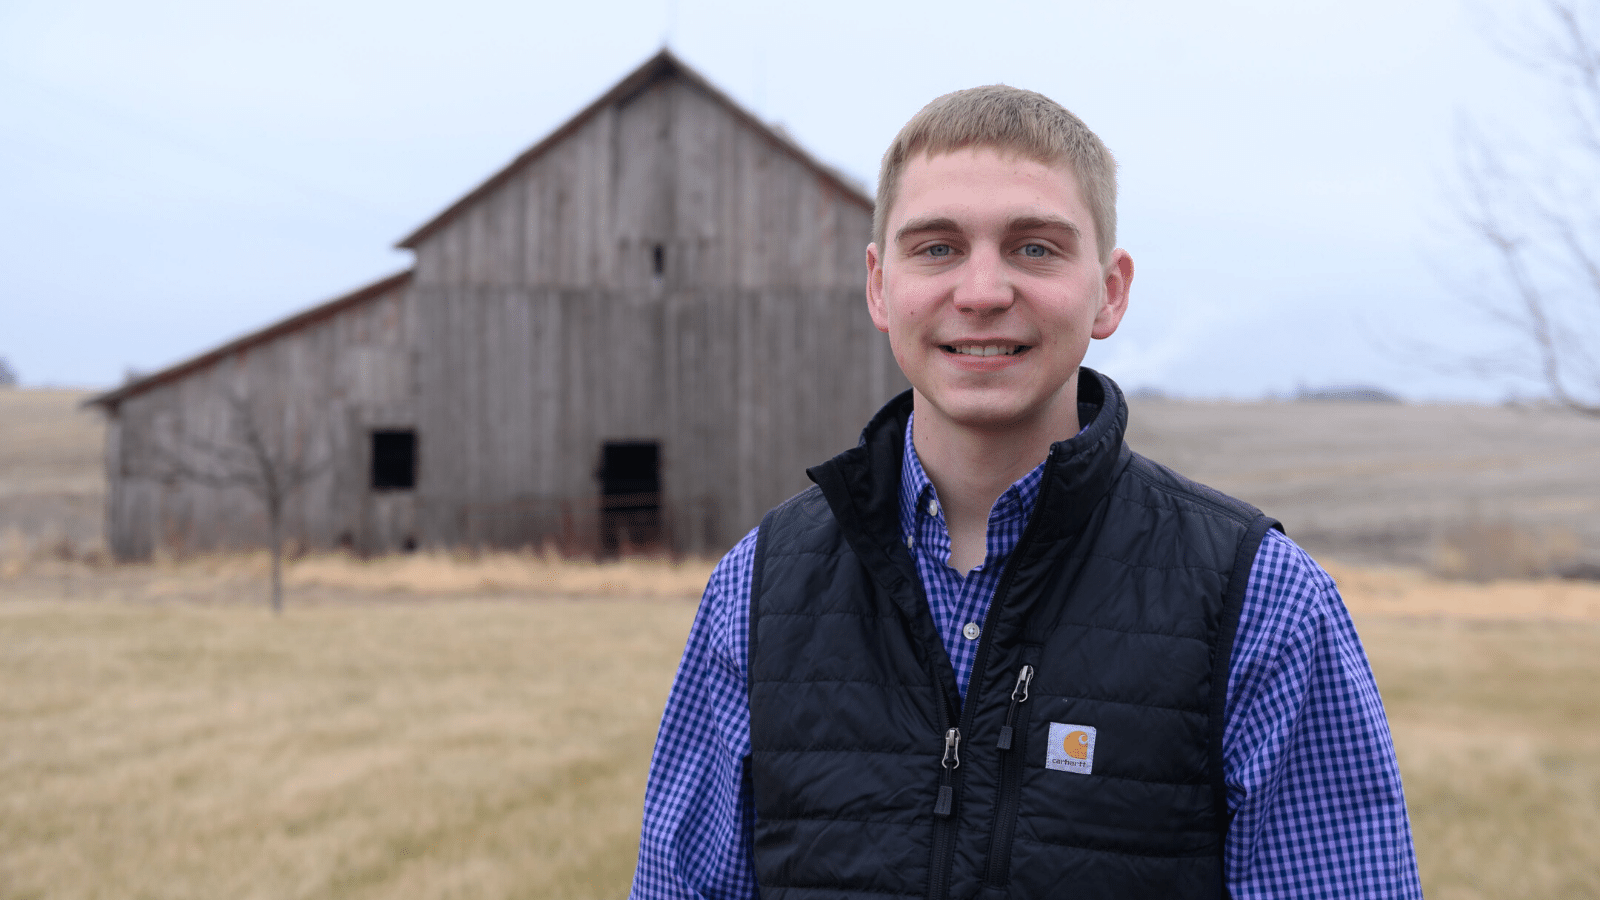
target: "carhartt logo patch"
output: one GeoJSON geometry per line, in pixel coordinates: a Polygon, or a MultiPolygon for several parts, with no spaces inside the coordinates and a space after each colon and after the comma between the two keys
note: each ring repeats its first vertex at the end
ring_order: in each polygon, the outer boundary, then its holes
{"type": "Polygon", "coordinates": [[[1045,768],[1081,774],[1091,774],[1097,730],[1092,726],[1051,722],[1045,762],[1045,768]]]}

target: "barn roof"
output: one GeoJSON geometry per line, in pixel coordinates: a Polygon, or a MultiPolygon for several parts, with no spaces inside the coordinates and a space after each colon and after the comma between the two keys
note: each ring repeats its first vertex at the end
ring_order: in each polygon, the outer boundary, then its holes
{"type": "MultiPolygon", "coordinates": [[[[676,78],[688,83],[727,110],[730,115],[833,185],[841,194],[870,211],[874,202],[862,187],[799,147],[784,131],[761,121],[668,51],[663,49],[574,116],[466,195],[398,243],[399,248],[414,249],[417,244],[452,221],[473,204],[516,175],[609,106],[620,103],[662,80],[676,78]]],[[[385,293],[409,280],[413,273],[407,269],[292,316],[206,352],[86,400],[83,406],[98,405],[111,412],[125,399],[184,376],[229,355],[289,333],[385,293]]]]}
{"type": "Polygon", "coordinates": [[[409,250],[452,221],[479,200],[512,178],[608,107],[622,102],[662,80],[678,78],[698,89],[727,110],[734,118],[813,171],[847,197],[871,211],[874,201],[861,187],[800,147],[784,132],[765,123],[742,107],[666,49],[662,49],[603,95],[434,218],[400,241],[396,246],[409,250]]]}
{"type": "Polygon", "coordinates": [[[330,317],[342,311],[383,295],[409,281],[412,276],[410,269],[389,276],[351,292],[337,297],[187,360],[129,382],[120,387],[84,401],[83,406],[98,405],[113,413],[121,401],[155,387],[175,380],[239,351],[247,349],[330,317]]]}

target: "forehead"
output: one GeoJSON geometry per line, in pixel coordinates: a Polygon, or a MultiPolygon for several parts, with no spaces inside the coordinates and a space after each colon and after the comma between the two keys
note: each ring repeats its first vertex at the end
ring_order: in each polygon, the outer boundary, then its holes
{"type": "Polygon", "coordinates": [[[900,175],[899,189],[888,219],[890,237],[909,219],[934,214],[1054,214],[1079,223],[1087,234],[1093,225],[1076,171],[1067,161],[1046,161],[1003,149],[980,146],[933,154],[920,153],[908,159],[900,175]]]}

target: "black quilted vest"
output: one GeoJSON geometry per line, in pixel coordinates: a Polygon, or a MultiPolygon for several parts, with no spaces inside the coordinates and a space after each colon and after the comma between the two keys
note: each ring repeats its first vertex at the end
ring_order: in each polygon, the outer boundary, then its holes
{"type": "Polygon", "coordinates": [[[1128,413],[1119,389],[1106,377],[1083,368],[1078,397],[1088,428],[1051,448],[1036,507],[1004,571],[986,620],[964,705],[899,526],[897,492],[910,393],[893,400],[868,426],[861,445],[808,472],[817,485],[770,512],[760,530],[752,592],[749,677],[756,868],[763,898],[1157,898],[1222,896],[1222,846],[1228,823],[1220,750],[1227,668],[1246,579],[1269,520],[1252,507],[1191,482],[1129,451],[1122,442],[1128,413]]]}

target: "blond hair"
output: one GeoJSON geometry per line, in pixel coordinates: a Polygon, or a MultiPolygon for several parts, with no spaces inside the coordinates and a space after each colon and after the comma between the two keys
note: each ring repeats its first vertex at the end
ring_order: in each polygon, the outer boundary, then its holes
{"type": "Polygon", "coordinates": [[[931,156],[971,147],[986,147],[1026,157],[1048,165],[1068,165],[1073,171],[1095,226],[1100,262],[1108,262],[1116,240],[1116,161],[1101,140],[1075,115],[1042,94],[1004,85],[989,85],[946,94],[930,102],[904,125],[882,157],[873,221],[873,240],[884,250],[888,215],[898,195],[901,177],[907,162],[919,154],[931,156]]]}

